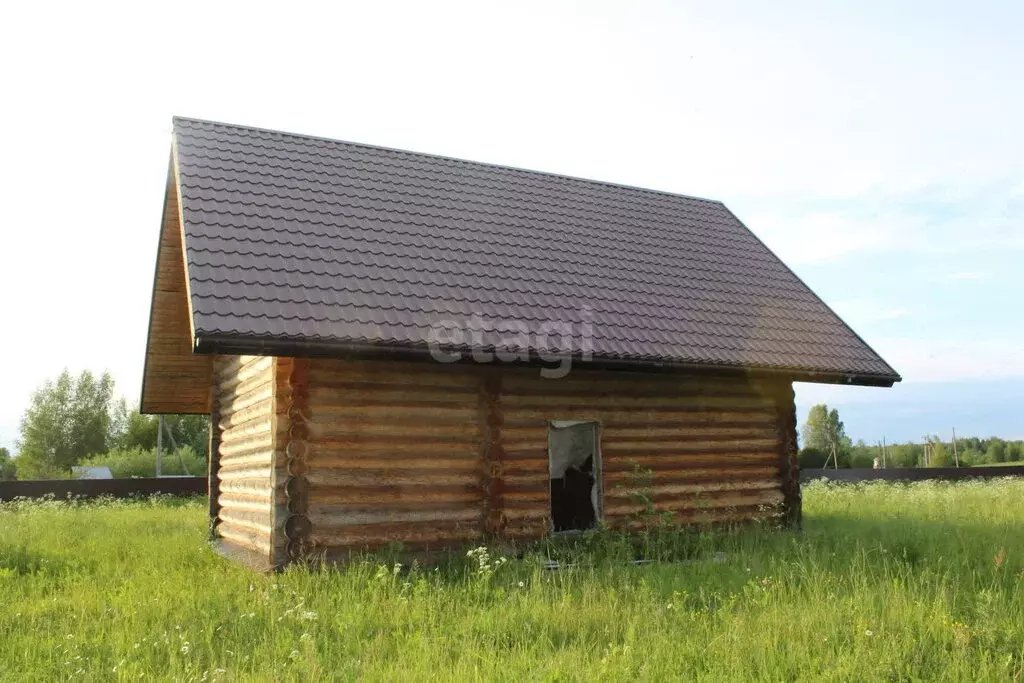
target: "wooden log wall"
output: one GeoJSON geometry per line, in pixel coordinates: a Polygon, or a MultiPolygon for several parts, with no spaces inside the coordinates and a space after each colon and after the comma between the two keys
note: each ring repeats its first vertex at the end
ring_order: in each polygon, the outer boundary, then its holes
{"type": "Polygon", "coordinates": [[[248,356],[216,357],[213,364],[215,403],[217,407],[217,489],[219,493],[216,507],[215,536],[221,552],[258,569],[268,569],[281,564],[281,552],[284,542],[278,521],[278,509],[283,499],[281,492],[283,482],[278,467],[280,458],[277,451],[280,441],[275,435],[277,404],[275,375],[276,359],[272,357],[248,356]]]}
{"type": "MultiPolygon", "coordinates": [[[[657,512],[669,512],[678,523],[737,521],[784,515],[786,501],[799,500],[799,487],[784,494],[783,471],[790,472],[792,436],[792,390],[789,382],[714,377],[576,370],[563,380],[543,379],[536,370],[412,363],[313,359],[309,362],[303,481],[307,549],[342,561],[348,554],[397,542],[407,549],[437,549],[476,541],[492,535],[525,540],[546,536],[550,526],[548,427],[551,420],[597,421],[603,483],[603,518],[610,526],[642,525],[646,507],[635,498],[647,496],[657,512]]],[[[285,393],[283,376],[278,377],[279,392],[285,393]]]]}
{"type": "Polygon", "coordinates": [[[677,523],[740,521],[780,514],[783,498],[781,474],[783,437],[778,421],[780,392],[790,384],[777,382],[757,383],[738,378],[576,370],[563,379],[544,379],[535,371],[518,370],[504,374],[501,387],[502,439],[506,536],[535,539],[547,533],[549,523],[548,420],[597,421],[603,480],[603,518],[611,527],[627,527],[644,523],[650,500],[655,512],[670,512],[677,523]]]}
{"type": "Polygon", "coordinates": [[[481,396],[481,368],[435,364],[315,359],[309,361],[308,413],[309,417],[308,518],[311,524],[309,539],[315,552],[341,561],[353,552],[400,542],[408,550],[431,550],[471,542],[484,536],[485,480],[481,455],[486,405],[481,396]]]}

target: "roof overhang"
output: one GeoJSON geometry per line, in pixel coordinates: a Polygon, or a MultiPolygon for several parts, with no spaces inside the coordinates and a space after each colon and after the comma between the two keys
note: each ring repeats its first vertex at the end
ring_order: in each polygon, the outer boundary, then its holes
{"type": "MultiPolygon", "coordinates": [[[[195,352],[202,354],[245,355],[268,355],[290,357],[318,357],[411,360],[425,361],[433,359],[431,349],[425,345],[370,344],[363,342],[348,342],[340,340],[314,340],[228,335],[206,335],[199,333],[195,340],[195,352]]],[[[568,357],[580,367],[594,369],[734,375],[785,379],[789,381],[882,387],[891,387],[900,377],[825,372],[796,368],[771,368],[701,363],[687,363],[642,359],[593,357],[585,360],[577,353],[568,357]]],[[[553,361],[530,351],[529,361],[519,361],[520,365],[539,366],[557,364],[560,360],[553,361]]],[[[471,354],[472,348],[451,348],[444,351],[460,351],[465,355],[471,354]]],[[[493,353],[495,348],[481,348],[484,353],[493,353]]],[[[461,362],[477,362],[468,357],[461,362]]],[[[503,361],[493,360],[494,365],[503,361]]]]}

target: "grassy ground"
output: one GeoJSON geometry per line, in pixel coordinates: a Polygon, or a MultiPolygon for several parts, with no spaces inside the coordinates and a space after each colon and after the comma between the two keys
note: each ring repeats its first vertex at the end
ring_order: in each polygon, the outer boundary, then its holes
{"type": "Polygon", "coordinates": [[[76,507],[58,503],[0,505],[0,678],[7,680],[345,680],[499,679],[508,680],[1021,680],[1024,663],[1024,479],[976,483],[813,485],[805,489],[805,533],[759,532],[696,535],[667,539],[659,548],[691,561],[632,566],[617,561],[626,548],[620,539],[596,539],[573,570],[544,571],[537,555],[504,563],[494,557],[463,558],[437,570],[410,570],[379,562],[360,563],[341,573],[292,570],[276,576],[258,576],[215,557],[205,543],[205,507],[198,502],[110,502],[76,507]]]}

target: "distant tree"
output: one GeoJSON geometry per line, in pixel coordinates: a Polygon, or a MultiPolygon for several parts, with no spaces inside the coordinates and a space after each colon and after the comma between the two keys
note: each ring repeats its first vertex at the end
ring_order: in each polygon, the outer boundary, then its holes
{"type": "Polygon", "coordinates": [[[973,448],[967,448],[959,452],[959,457],[961,466],[974,466],[985,462],[985,454],[982,452],[973,448]]]}
{"type": "MultiPolygon", "coordinates": [[[[159,415],[142,415],[136,407],[129,407],[123,399],[114,406],[112,413],[112,421],[110,447],[120,450],[152,450],[156,448],[159,419],[159,415]]],[[[176,445],[180,448],[187,447],[199,455],[208,456],[209,418],[204,415],[165,415],[164,447],[169,451],[176,445]]]]}
{"type": "Polygon", "coordinates": [[[806,447],[799,451],[798,456],[800,467],[804,469],[815,469],[822,468],[827,457],[825,453],[817,449],[806,447]]]}
{"type": "Polygon", "coordinates": [[[1004,452],[1006,462],[1017,462],[1024,458],[1024,449],[1020,442],[1008,442],[1005,447],[1004,452]]]}
{"type": "Polygon", "coordinates": [[[829,410],[827,404],[817,404],[810,409],[807,419],[802,429],[802,438],[804,447],[823,452],[827,455],[831,454],[834,445],[837,454],[840,468],[849,466],[849,456],[852,446],[851,441],[845,432],[845,428],[836,409],[829,410]]]}
{"type": "Polygon", "coordinates": [[[166,415],[165,422],[175,442],[179,448],[189,447],[196,454],[208,458],[210,421],[207,415],[166,415]]]}
{"type": "Polygon", "coordinates": [[[33,394],[30,405],[21,421],[18,464],[20,478],[44,478],[66,474],[74,464],[89,456],[107,451],[110,413],[114,382],[108,372],[97,379],[91,372],[85,371],[75,378],[65,369],[55,381],[48,381],[33,394]]]}
{"type": "Polygon", "coordinates": [[[951,466],[955,463],[952,454],[942,442],[937,441],[933,441],[931,445],[931,453],[929,463],[929,467],[946,467],[951,466]]]}
{"type": "Polygon", "coordinates": [[[156,448],[158,417],[154,415],[142,415],[136,407],[130,407],[123,398],[115,404],[112,413],[110,443],[111,449],[128,450],[138,449],[149,450],[156,448]]]}
{"type": "Polygon", "coordinates": [[[875,447],[868,446],[863,440],[859,440],[849,451],[849,467],[854,468],[872,468],[876,457],[880,458],[880,451],[875,447]]]}
{"type": "Polygon", "coordinates": [[[1006,461],[1006,454],[1005,443],[1000,439],[993,438],[989,440],[986,452],[986,461],[992,463],[1001,463],[1006,461]]]}
{"type": "Polygon", "coordinates": [[[16,463],[12,458],[8,450],[8,449],[0,447],[0,481],[8,481],[16,479],[16,463]]]}
{"type": "Polygon", "coordinates": [[[905,444],[895,444],[889,448],[888,463],[890,467],[916,467],[923,461],[923,447],[919,444],[907,443],[905,444]]]}

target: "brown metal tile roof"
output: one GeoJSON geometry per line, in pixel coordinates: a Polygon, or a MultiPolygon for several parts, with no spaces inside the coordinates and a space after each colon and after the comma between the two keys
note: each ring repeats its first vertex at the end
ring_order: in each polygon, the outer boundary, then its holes
{"type": "MultiPolygon", "coordinates": [[[[522,321],[532,333],[548,321],[569,322],[579,334],[591,311],[593,358],[599,360],[780,370],[832,380],[887,384],[900,377],[841,320],[720,202],[568,177],[331,140],[176,117],[173,128],[197,349],[210,351],[287,345],[425,347],[432,326],[445,319],[464,324],[476,315],[487,321],[522,321]]],[[[484,347],[508,341],[509,328],[482,331],[484,347]]],[[[552,335],[549,347],[568,350],[552,335]]]]}

